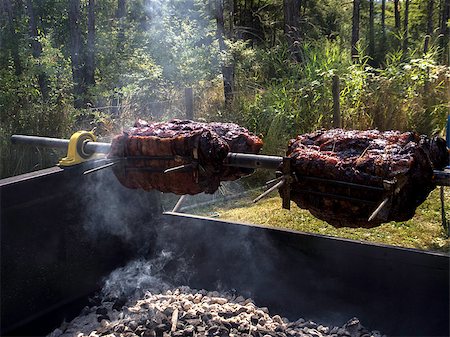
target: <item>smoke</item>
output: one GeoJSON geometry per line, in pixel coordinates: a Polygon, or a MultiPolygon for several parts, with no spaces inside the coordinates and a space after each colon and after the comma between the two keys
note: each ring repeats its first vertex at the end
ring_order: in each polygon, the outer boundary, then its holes
{"type": "Polygon", "coordinates": [[[187,266],[186,262],[181,258],[175,256],[172,252],[163,250],[154,257],[148,260],[142,257],[130,262],[125,266],[117,269],[112,272],[105,281],[101,293],[104,298],[113,299],[119,298],[136,299],[141,298],[148,290],[152,293],[161,293],[174,287],[178,282],[182,282],[186,277],[188,273],[188,268],[179,268],[173,276],[169,279],[165,276],[170,268],[170,264],[177,260],[180,266],[187,266]]]}
{"type": "Polygon", "coordinates": [[[109,240],[114,237],[122,242],[137,254],[147,254],[151,252],[156,230],[162,211],[158,192],[149,192],[138,190],[127,189],[118,182],[111,169],[105,169],[86,176],[84,185],[79,187],[83,205],[82,216],[82,226],[90,241],[94,243],[98,241],[109,240]]]}
{"type": "Polygon", "coordinates": [[[215,20],[209,11],[209,7],[205,3],[192,0],[160,0],[147,2],[146,10],[149,18],[148,24],[146,45],[149,53],[158,65],[162,67],[164,80],[172,84],[191,85],[203,80],[210,80],[219,74],[219,50],[215,35],[215,20]]]}

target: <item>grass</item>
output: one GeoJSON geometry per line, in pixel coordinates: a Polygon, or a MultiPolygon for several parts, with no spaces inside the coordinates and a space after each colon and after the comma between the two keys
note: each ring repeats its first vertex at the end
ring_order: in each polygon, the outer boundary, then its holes
{"type": "MultiPolygon", "coordinates": [[[[314,217],[307,211],[299,208],[292,202],[290,211],[281,208],[281,198],[275,197],[265,199],[256,204],[252,204],[250,198],[242,199],[238,201],[230,201],[220,206],[214,206],[208,209],[204,209],[200,212],[203,216],[213,214],[220,219],[258,224],[266,226],[290,229],[300,231],[364,241],[425,250],[449,253],[450,241],[446,236],[441,223],[441,213],[439,193],[439,189],[435,189],[424,203],[417,209],[416,214],[411,220],[404,222],[392,222],[370,229],[356,228],[335,228],[325,222],[314,217]]],[[[446,188],[445,193],[447,215],[449,219],[450,195],[450,189],[446,188]]]]}

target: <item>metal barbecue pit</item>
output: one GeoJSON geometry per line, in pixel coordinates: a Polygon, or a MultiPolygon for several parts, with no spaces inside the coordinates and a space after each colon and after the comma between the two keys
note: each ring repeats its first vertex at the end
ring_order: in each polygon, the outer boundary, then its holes
{"type": "MultiPolygon", "coordinates": [[[[1,286],[1,335],[30,336],[46,335],[55,328],[77,316],[110,271],[142,256],[143,247],[149,247],[143,258],[154,258],[157,249],[167,249],[191,259],[192,266],[186,285],[198,289],[229,289],[253,298],[259,305],[269,307],[270,311],[293,320],[299,317],[339,325],[354,315],[368,326],[390,335],[449,336],[449,254],[377,244],[321,235],[232,222],[177,213],[164,213],[158,203],[159,193],[130,190],[119,184],[111,171],[105,168],[97,173],[82,175],[86,171],[112,162],[105,160],[89,160],[67,168],[55,167],[0,180],[0,210],[1,286]],[[121,238],[120,231],[125,228],[133,237],[132,243],[128,238],[121,238]],[[91,229],[98,230],[97,235],[91,236],[91,229]],[[93,227],[85,227],[92,222],[93,227]]],[[[82,146],[88,151],[107,153],[110,145],[88,141],[82,146]]],[[[276,161],[268,160],[280,176],[270,182],[269,186],[281,183],[285,172],[279,167],[281,156],[276,161]]],[[[247,161],[257,161],[261,168],[269,156],[244,155],[247,161]]],[[[166,276],[170,279],[183,264],[169,265],[166,276]]],[[[67,148],[68,140],[56,140],[53,144],[64,144],[55,147],[67,148]]],[[[443,171],[442,181],[448,186],[448,172],[443,171]]],[[[363,187],[357,184],[351,187],[356,191],[363,187]]],[[[313,177],[296,177],[296,179],[317,179],[313,177]]],[[[342,182],[329,182],[338,186],[342,182]]],[[[240,161],[240,153],[234,159],[240,161]]]]}

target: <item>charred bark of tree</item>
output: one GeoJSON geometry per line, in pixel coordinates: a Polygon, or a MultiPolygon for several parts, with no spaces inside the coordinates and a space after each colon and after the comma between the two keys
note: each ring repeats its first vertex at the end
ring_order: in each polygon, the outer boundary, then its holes
{"type": "Polygon", "coordinates": [[[284,22],[284,32],[286,40],[288,44],[292,59],[297,62],[301,61],[300,44],[301,39],[300,28],[300,14],[301,0],[283,0],[284,22]]]}
{"type": "Polygon", "coordinates": [[[29,19],[29,30],[32,52],[33,57],[38,60],[38,83],[43,101],[46,102],[48,99],[49,88],[48,87],[48,78],[41,65],[39,59],[41,58],[42,50],[42,46],[39,40],[36,18],[33,8],[33,4],[32,0],[27,0],[27,11],[29,19]]]}
{"type": "Polygon", "coordinates": [[[409,0],[405,0],[405,4],[404,21],[404,36],[402,49],[403,51],[403,58],[407,58],[408,57],[408,53],[409,41],[408,42],[409,36],[409,5],[410,1],[409,0]]]}
{"type": "Polygon", "coordinates": [[[16,33],[16,22],[13,7],[10,0],[3,0],[4,8],[7,14],[8,18],[8,32],[11,39],[6,41],[11,51],[16,76],[20,76],[22,74],[23,70],[20,58],[19,51],[19,41],[18,37],[16,33]]]}
{"type": "Polygon", "coordinates": [[[424,44],[424,48],[423,50],[425,55],[429,51],[429,46],[433,31],[433,16],[434,4],[434,0],[428,0],[427,9],[427,34],[425,38],[424,44]]]}
{"type": "Polygon", "coordinates": [[[374,19],[374,0],[369,0],[369,54],[370,58],[371,58],[369,62],[372,66],[376,66],[375,47],[375,40],[374,19]]]}
{"type": "Polygon", "coordinates": [[[352,29],[351,50],[351,55],[353,62],[357,62],[359,57],[358,52],[359,31],[360,15],[360,0],[353,0],[353,6],[352,25],[352,29]]]}
{"type": "Polygon", "coordinates": [[[87,22],[88,26],[87,44],[86,63],[86,83],[89,87],[95,84],[95,0],[88,0],[88,18],[87,22]]]}
{"type": "MultiPolygon", "coordinates": [[[[222,66],[222,72],[224,89],[224,93],[225,105],[228,106],[232,103],[234,94],[234,66],[232,61],[225,60],[222,66]]],[[[227,49],[224,40],[225,34],[224,9],[222,0],[215,0],[215,4],[216,30],[216,36],[218,40],[221,53],[226,53],[227,49]]]]}
{"type": "Polygon", "coordinates": [[[83,56],[82,39],[80,25],[80,0],[69,0],[69,9],[68,13],[69,19],[70,43],[70,49],[72,65],[72,72],[74,84],[74,108],[81,108],[84,106],[85,86],[83,72],[83,65],[82,60],[83,56]]]}

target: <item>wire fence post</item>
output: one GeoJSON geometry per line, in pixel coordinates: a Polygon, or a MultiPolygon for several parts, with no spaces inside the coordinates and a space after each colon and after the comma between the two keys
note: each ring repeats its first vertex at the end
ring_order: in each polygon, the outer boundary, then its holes
{"type": "Polygon", "coordinates": [[[336,128],[341,128],[341,124],[340,105],[340,81],[338,76],[334,74],[333,79],[332,85],[333,105],[333,127],[336,128]]]}
{"type": "Polygon", "coordinates": [[[185,99],[186,115],[186,119],[191,120],[195,119],[194,118],[194,104],[193,89],[191,88],[185,88],[185,99]]]}

